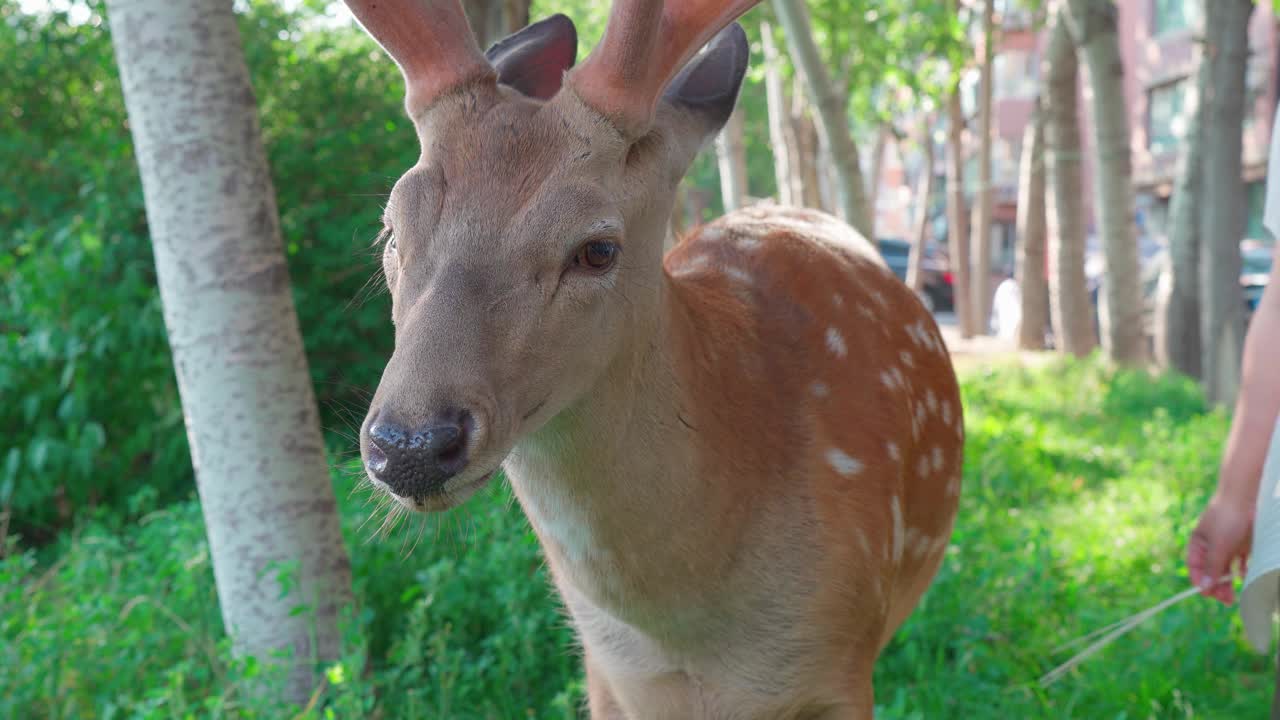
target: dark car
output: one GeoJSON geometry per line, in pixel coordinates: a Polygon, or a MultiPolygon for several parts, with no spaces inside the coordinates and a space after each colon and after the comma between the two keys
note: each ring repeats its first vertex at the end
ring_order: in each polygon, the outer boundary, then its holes
{"type": "MultiPolygon", "coordinates": [[[[953,278],[946,259],[934,246],[927,244],[922,262],[923,288],[921,299],[930,311],[939,312],[948,312],[953,310],[954,300],[953,278]]],[[[879,238],[876,245],[889,267],[897,277],[905,282],[906,278],[911,245],[908,241],[898,238],[879,238]]]]}

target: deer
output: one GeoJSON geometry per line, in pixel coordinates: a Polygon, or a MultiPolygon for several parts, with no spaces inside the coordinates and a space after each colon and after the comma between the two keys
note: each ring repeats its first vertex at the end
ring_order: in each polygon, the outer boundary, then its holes
{"type": "Polygon", "coordinates": [[[819,210],[754,204],[685,233],[666,249],[675,192],[696,154],[717,134],[736,104],[750,53],[739,19],[757,0],[615,0],[601,41],[580,64],[573,21],[557,14],[528,26],[481,52],[457,0],[346,0],[358,21],[398,66],[422,154],[386,197],[381,260],[390,295],[394,345],[359,432],[361,459],[370,483],[409,512],[439,513],[464,503],[502,471],[535,534],[583,655],[588,713],[596,720],[666,718],[869,718],[874,714],[873,665],[897,629],[914,609],[942,565],[959,503],[965,425],[956,376],[938,325],[915,294],[890,271],[871,243],[846,223],[819,210]]]}

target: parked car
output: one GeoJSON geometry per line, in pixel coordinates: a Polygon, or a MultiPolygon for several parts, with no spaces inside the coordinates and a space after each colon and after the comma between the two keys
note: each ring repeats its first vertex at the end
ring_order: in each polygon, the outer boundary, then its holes
{"type": "MultiPolygon", "coordinates": [[[[926,246],[922,262],[923,288],[921,299],[931,312],[948,312],[954,309],[954,293],[953,278],[946,256],[941,253],[935,245],[930,244],[926,246]]],[[[879,251],[894,274],[905,282],[907,273],[911,243],[901,238],[878,238],[877,243],[879,251]]]]}
{"type": "Polygon", "coordinates": [[[1247,241],[1241,245],[1242,259],[1242,270],[1240,280],[1245,299],[1246,311],[1246,325],[1252,317],[1257,308],[1270,276],[1274,259],[1274,249],[1257,241],[1247,241]]]}
{"type": "MultiPolygon", "coordinates": [[[[1244,240],[1240,245],[1242,263],[1240,282],[1243,293],[1246,325],[1251,320],[1266,287],[1273,263],[1273,250],[1271,246],[1255,240],[1244,240]]],[[[1169,259],[1168,250],[1162,247],[1154,253],[1143,251],[1141,277],[1144,311],[1144,328],[1149,341],[1154,342],[1156,320],[1156,308],[1162,274],[1167,270],[1169,259]]],[[[1104,276],[1100,273],[1096,279],[1090,278],[1091,293],[1094,301],[1095,321],[1097,312],[1097,294],[1104,276]]]]}

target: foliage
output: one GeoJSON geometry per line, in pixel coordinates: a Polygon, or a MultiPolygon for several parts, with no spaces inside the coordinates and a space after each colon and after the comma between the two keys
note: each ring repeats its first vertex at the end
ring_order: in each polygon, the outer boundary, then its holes
{"type": "MultiPolygon", "coordinates": [[[[1113,645],[1047,691],[1035,679],[1067,657],[1054,648],[1168,597],[1188,585],[1181,561],[1183,542],[1212,483],[1228,420],[1207,410],[1198,389],[1183,379],[1109,370],[1099,361],[1028,370],[1012,368],[974,374],[963,382],[969,438],[961,515],[943,569],[924,602],[890,644],[876,672],[881,718],[1181,717],[1232,718],[1259,716],[1270,697],[1271,662],[1248,652],[1234,611],[1200,599],[1188,600],[1113,645]]],[[[573,718],[582,696],[579,662],[548,585],[535,540],[505,486],[486,492],[460,509],[370,540],[375,522],[343,472],[336,481],[357,583],[359,610],[350,617],[348,650],[306,717],[573,718]]],[[[284,709],[252,705],[243,690],[248,683],[273,680],[267,663],[231,660],[221,628],[200,514],[194,502],[183,502],[132,523],[100,511],[41,552],[13,548],[0,565],[0,716],[38,718],[103,717],[288,718],[284,709]]]]}
{"type": "MultiPolygon", "coordinates": [[[[179,403],[164,332],[139,183],[102,3],[96,1],[65,12],[26,16],[12,4],[0,4],[0,124],[0,165],[23,182],[0,185],[0,398],[0,509],[30,541],[42,541],[81,507],[102,503],[118,506],[138,487],[154,488],[163,502],[190,492],[191,474],[179,403]]],[[[381,202],[394,178],[417,160],[418,143],[402,109],[399,73],[355,27],[299,32],[319,10],[282,11],[275,3],[256,2],[240,16],[245,49],[260,105],[304,339],[329,428],[341,433],[378,376],[392,342],[385,299],[362,289],[377,268],[367,245],[377,230],[381,202]]]]}
{"type": "MultiPolygon", "coordinates": [[[[97,513],[42,552],[11,550],[0,562],[0,662],[7,670],[0,678],[0,717],[47,718],[274,718],[294,716],[295,710],[263,704],[245,690],[284,681],[277,665],[249,659],[233,660],[222,627],[203,524],[197,503],[187,500],[128,524],[105,512],[97,513]]],[[[578,663],[567,628],[551,599],[545,570],[524,518],[504,488],[480,496],[458,515],[438,517],[402,531],[392,540],[372,539],[371,512],[353,492],[349,473],[338,473],[345,534],[352,549],[360,608],[346,618],[347,649],[341,661],[325,668],[328,681],[315,710],[301,717],[363,717],[376,708],[385,717],[494,718],[572,718],[581,696],[578,663]]]]}
{"type": "Polygon", "coordinates": [[[1232,718],[1261,716],[1270,696],[1271,662],[1248,651],[1234,611],[1197,598],[1178,605],[1108,648],[1046,691],[1035,681],[1082,646],[1058,647],[1169,597],[1189,585],[1182,560],[1184,543],[1213,485],[1228,421],[1224,414],[1208,412],[1200,391],[1187,378],[1152,377],[1141,371],[1112,372],[1097,360],[1081,364],[1060,363],[1039,371],[1004,369],[968,379],[964,386],[968,440],[960,517],[944,568],[916,615],[892,642],[878,671],[882,701],[914,717],[1053,717],[1232,718]]]}

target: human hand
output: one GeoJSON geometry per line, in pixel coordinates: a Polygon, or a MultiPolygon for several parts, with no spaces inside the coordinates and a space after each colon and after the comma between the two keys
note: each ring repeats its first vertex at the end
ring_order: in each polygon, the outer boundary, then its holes
{"type": "Polygon", "coordinates": [[[1230,581],[1220,582],[1221,578],[1231,572],[1233,562],[1239,560],[1239,572],[1243,575],[1251,545],[1255,506],[1253,499],[1243,500],[1218,493],[1211,499],[1191,536],[1187,551],[1187,564],[1191,581],[1202,589],[1201,595],[1215,598],[1228,605],[1235,602],[1234,584],[1230,581]]]}

